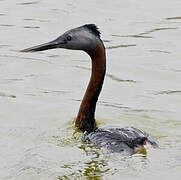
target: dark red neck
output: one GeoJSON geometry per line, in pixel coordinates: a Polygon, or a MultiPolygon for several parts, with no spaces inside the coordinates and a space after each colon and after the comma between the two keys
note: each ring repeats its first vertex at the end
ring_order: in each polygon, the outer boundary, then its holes
{"type": "Polygon", "coordinates": [[[106,63],[105,50],[103,44],[100,42],[99,42],[95,51],[91,56],[92,62],[92,71],[91,78],[81,104],[75,124],[78,128],[80,130],[84,132],[84,131],[91,132],[95,130],[96,129],[95,114],[96,105],[98,98],[99,95],[101,91],[103,83],[106,70],[106,63]]]}

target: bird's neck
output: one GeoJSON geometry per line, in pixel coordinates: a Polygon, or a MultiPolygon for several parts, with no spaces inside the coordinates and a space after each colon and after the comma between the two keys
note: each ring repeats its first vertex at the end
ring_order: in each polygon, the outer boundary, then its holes
{"type": "Polygon", "coordinates": [[[79,128],[78,129],[84,132],[84,131],[91,132],[95,130],[96,129],[95,114],[96,105],[98,98],[99,95],[101,91],[103,83],[106,70],[106,59],[105,50],[104,46],[102,42],[98,42],[95,52],[90,55],[92,60],[92,71],[90,80],[86,91],[81,104],[80,107],[76,121],[75,125],[79,128]]]}

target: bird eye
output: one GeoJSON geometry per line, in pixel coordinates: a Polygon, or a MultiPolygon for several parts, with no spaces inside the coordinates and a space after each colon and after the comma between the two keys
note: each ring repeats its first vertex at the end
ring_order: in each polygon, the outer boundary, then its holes
{"type": "Polygon", "coordinates": [[[67,37],[68,42],[69,40],[70,42],[72,38],[69,34],[67,37]]]}

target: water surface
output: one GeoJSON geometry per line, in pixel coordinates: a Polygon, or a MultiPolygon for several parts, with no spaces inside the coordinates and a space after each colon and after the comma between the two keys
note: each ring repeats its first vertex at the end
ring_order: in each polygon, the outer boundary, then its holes
{"type": "Polygon", "coordinates": [[[181,54],[180,50],[181,34],[181,0],[138,1],[134,0],[121,1],[117,0],[113,1],[103,0],[97,1],[69,0],[65,1],[31,0],[0,0],[0,115],[0,179],[17,180],[30,180],[34,179],[41,180],[68,179],[118,179],[151,179],[155,178],[172,179],[179,179],[181,174],[181,110],[181,54]],[[80,142],[82,134],[77,132],[73,125],[91,70],[89,57],[83,52],[59,49],[36,53],[20,53],[19,50],[51,40],[57,37],[66,30],[82,25],[87,23],[94,23],[99,26],[107,51],[107,72],[104,87],[97,106],[96,119],[100,125],[116,125],[121,127],[132,126],[140,128],[153,135],[160,143],[161,149],[148,149],[146,154],[137,154],[127,157],[123,157],[115,153],[110,153],[104,148],[100,149],[80,142]]]}

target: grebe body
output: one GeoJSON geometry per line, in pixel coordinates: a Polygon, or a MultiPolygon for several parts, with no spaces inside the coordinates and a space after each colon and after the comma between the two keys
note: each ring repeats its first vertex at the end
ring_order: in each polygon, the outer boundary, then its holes
{"type": "Polygon", "coordinates": [[[153,139],[150,135],[139,129],[132,127],[123,128],[117,127],[98,127],[96,130],[90,133],[85,133],[84,132],[83,141],[99,147],[105,147],[112,152],[122,153],[128,155],[126,154],[131,154],[143,148],[144,145],[148,144],[155,148],[159,146],[158,145],[157,141],[153,139]]]}

